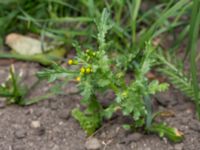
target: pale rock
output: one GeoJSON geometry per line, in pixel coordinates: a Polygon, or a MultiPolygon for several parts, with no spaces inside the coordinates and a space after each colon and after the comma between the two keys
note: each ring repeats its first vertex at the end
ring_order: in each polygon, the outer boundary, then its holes
{"type": "Polygon", "coordinates": [[[41,126],[41,125],[39,121],[32,121],[31,123],[31,127],[34,128],[40,128],[41,126]]]}
{"type": "Polygon", "coordinates": [[[89,138],[86,142],[85,144],[85,148],[88,150],[97,150],[101,148],[101,145],[100,141],[96,138],[89,138]]]}

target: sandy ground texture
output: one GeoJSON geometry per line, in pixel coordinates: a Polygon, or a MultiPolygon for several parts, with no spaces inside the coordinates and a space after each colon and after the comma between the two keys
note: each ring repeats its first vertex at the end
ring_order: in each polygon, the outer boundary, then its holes
{"type": "MultiPolygon", "coordinates": [[[[89,149],[112,150],[200,150],[200,122],[195,118],[194,111],[194,105],[177,91],[171,88],[168,92],[162,93],[155,96],[155,101],[157,109],[162,110],[170,110],[174,115],[162,118],[167,123],[177,128],[184,133],[185,138],[183,142],[174,144],[164,138],[160,138],[156,135],[145,135],[142,133],[134,133],[125,131],[122,127],[124,117],[118,116],[109,121],[105,122],[102,128],[101,128],[95,133],[93,137],[88,138],[77,122],[71,117],[70,112],[73,108],[79,105],[80,96],[77,94],[77,90],[74,84],[70,83],[66,87],[65,95],[61,96],[53,96],[53,97],[30,106],[22,107],[15,105],[6,105],[1,102],[0,105],[0,150],[82,150],[89,149]]],[[[35,79],[34,74],[41,68],[39,65],[32,63],[15,62],[16,70],[19,71],[22,69],[25,83],[31,85],[35,79]]],[[[7,77],[9,65],[10,63],[0,60],[0,83],[7,77]]],[[[48,89],[47,85],[43,84],[36,89],[35,95],[45,93],[48,89]]],[[[109,96],[104,98],[109,100],[109,96]]],[[[1,97],[0,100],[4,100],[1,97]]]]}

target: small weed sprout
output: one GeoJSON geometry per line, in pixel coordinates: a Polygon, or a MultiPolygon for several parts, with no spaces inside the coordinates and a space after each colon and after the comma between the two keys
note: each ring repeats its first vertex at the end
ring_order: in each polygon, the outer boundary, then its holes
{"type": "Polygon", "coordinates": [[[19,76],[15,71],[14,65],[11,65],[10,70],[9,68],[9,73],[8,77],[6,81],[0,85],[0,97],[2,97],[6,98],[6,103],[9,104],[16,104],[22,106],[31,105],[38,102],[42,100],[44,100],[54,95],[51,93],[46,94],[41,96],[39,96],[32,98],[27,98],[29,94],[32,90],[32,88],[39,84],[40,80],[37,80],[33,85],[28,88],[22,81],[22,72],[19,73],[19,76]]]}
{"type": "Polygon", "coordinates": [[[8,78],[4,83],[0,85],[0,95],[1,97],[5,97],[7,101],[8,104],[12,104],[14,103],[20,105],[25,105],[25,103],[24,96],[25,96],[27,92],[27,88],[25,86],[21,84],[21,75],[17,76],[15,72],[14,65],[11,65],[10,69],[9,70],[9,74],[8,78]]]}

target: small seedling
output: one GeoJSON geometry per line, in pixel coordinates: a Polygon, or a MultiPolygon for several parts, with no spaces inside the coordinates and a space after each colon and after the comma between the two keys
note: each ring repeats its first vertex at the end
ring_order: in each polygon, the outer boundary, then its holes
{"type": "MultiPolygon", "coordinates": [[[[31,99],[27,99],[27,96],[28,94],[31,90],[31,88],[29,88],[25,85],[24,85],[22,81],[21,74],[17,75],[15,71],[14,65],[11,65],[10,69],[9,70],[9,75],[6,81],[0,85],[0,97],[5,97],[6,99],[7,104],[15,104],[23,106],[28,105],[30,105],[40,101],[48,98],[53,95],[51,93],[44,95],[36,97],[31,99]]],[[[35,85],[40,82],[37,81],[34,85],[35,85]]]]}
{"type": "Polygon", "coordinates": [[[20,74],[18,77],[15,73],[15,70],[13,65],[12,65],[9,70],[9,75],[7,81],[1,84],[0,87],[0,96],[2,97],[6,97],[8,104],[13,104],[13,103],[21,105],[25,105],[24,97],[28,91],[27,92],[27,88],[23,85],[21,83],[21,78],[20,74]]]}

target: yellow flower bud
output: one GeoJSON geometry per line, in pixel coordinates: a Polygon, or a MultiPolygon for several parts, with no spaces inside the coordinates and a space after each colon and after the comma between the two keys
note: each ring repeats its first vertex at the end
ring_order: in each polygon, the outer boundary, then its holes
{"type": "Polygon", "coordinates": [[[87,67],[89,68],[86,68],[86,73],[91,73],[91,68],[87,67]]]}
{"type": "Polygon", "coordinates": [[[78,82],[80,82],[81,78],[79,77],[77,77],[76,80],[78,82]]]}
{"type": "Polygon", "coordinates": [[[86,71],[84,67],[83,66],[80,70],[80,71],[83,75],[85,72],[86,71]]]}
{"type": "Polygon", "coordinates": [[[73,64],[73,60],[71,59],[69,59],[68,62],[69,65],[72,65],[73,64]]]}

